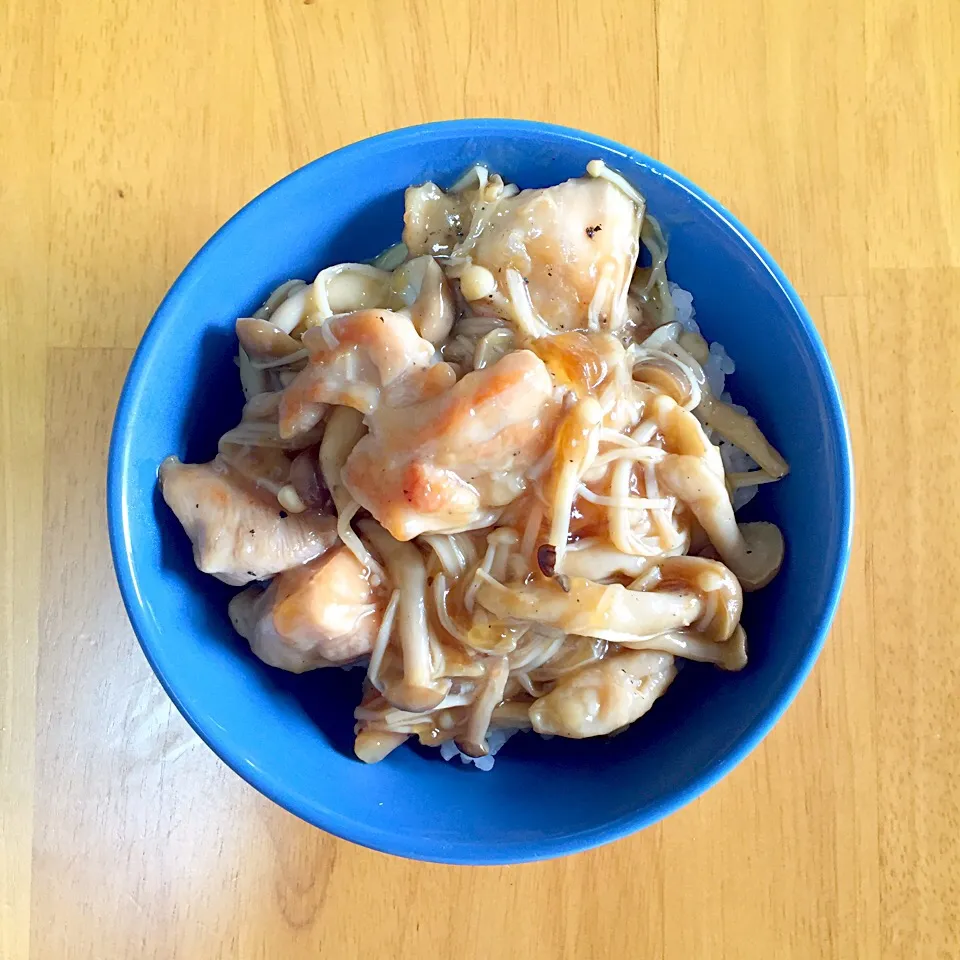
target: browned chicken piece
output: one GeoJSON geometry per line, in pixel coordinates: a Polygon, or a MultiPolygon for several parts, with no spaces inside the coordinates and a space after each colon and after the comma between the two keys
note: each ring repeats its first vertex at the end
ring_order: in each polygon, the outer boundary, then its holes
{"type": "Polygon", "coordinates": [[[489,217],[475,242],[454,246],[470,225],[472,211],[464,195],[443,193],[434,183],[407,190],[404,241],[413,253],[465,254],[474,264],[489,271],[495,284],[495,298],[473,304],[480,313],[501,312],[496,305],[515,297],[518,290],[528,297],[534,313],[546,324],[545,333],[588,328],[616,332],[628,318],[627,292],[637,261],[642,212],[631,198],[607,180],[587,177],[568,181],[549,188],[525,190],[512,197],[488,201],[473,193],[474,203],[490,204],[489,217]],[[514,271],[519,281],[511,290],[510,275],[514,271]]]}
{"type": "Polygon", "coordinates": [[[324,553],[337,541],[335,518],[311,512],[288,515],[276,501],[256,496],[220,458],[205,464],[184,464],[171,455],[160,465],[159,478],[164,499],[179,519],[192,543],[197,568],[229,584],[242,585],[269,577],[312,560],[324,553]]]}
{"type": "Polygon", "coordinates": [[[253,586],[237,595],[230,603],[230,616],[235,628],[250,644],[252,651],[267,664],[297,673],[330,665],[349,663],[370,653],[382,618],[382,599],[371,585],[366,570],[348,549],[342,546],[301,567],[280,574],[265,591],[253,586]]]}
{"type": "Polygon", "coordinates": [[[303,335],[303,345],[310,353],[310,361],[283,393],[279,411],[280,433],[282,437],[291,437],[313,426],[323,414],[327,404],[347,405],[367,415],[379,405],[382,391],[393,390],[395,394],[411,375],[425,372],[435,361],[434,345],[421,337],[408,316],[383,309],[365,310],[329,318],[322,326],[312,328],[303,335]]]}
{"type": "Polygon", "coordinates": [[[552,396],[552,382],[543,362],[527,350],[508,355],[491,367],[468,374],[447,391],[430,400],[400,409],[381,408],[369,418],[370,433],[358,442],[343,468],[342,480],[355,500],[370,512],[397,540],[407,541],[422,533],[458,530],[484,520],[492,509],[506,505],[524,490],[526,473],[549,448],[558,410],[552,396]]]}
{"type": "Polygon", "coordinates": [[[421,185],[408,188],[405,193],[404,229],[402,239],[412,257],[427,255],[448,255],[469,227],[470,217],[470,197],[462,193],[446,192],[434,183],[428,182],[421,185]]]}
{"type": "Polygon", "coordinates": [[[577,739],[611,734],[632,723],[648,711],[677,675],[673,657],[667,654],[642,651],[630,651],[617,654],[561,678],[551,692],[536,700],[528,709],[533,728],[537,733],[557,735],[577,739]]]}

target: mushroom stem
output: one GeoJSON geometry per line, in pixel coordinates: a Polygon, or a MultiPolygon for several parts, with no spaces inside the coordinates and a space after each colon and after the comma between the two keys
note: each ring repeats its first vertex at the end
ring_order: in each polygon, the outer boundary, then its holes
{"type": "Polygon", "coordinates": [[[349,455],[358,441],[367,431],[363,423],[363,415],[352,407],[336,406],[329,418],[319,450],[319,462],[323,480],[339,515],[352,498],[341,481],[341,471],[349,455]]]}
{"type": "Polygon", "coordinates": [[[334,265],[319,272],[312,285],[313,300],[316,306],[316,316],[309,319],[308,323],[315,324],[335,315],[365,309],[385,306],[389,298],[391,274],[368,264],[346,262],[334,265]]]}
{"type": "Polygon", "coordinates": [[[570,577],[585,577],[599,582],[607,580],[619,575],[623,575],[633,578],[640,576],[649,566],[652,561],[648,557],[631,555],[601,543],[584,546],[569,545],[564,555],[557,571],[570,577]]]}
{"type": "Polygon", "coordinates": [[[744,668],[747,664],[745,631],[738,625],[727,642],[716,642],[708,639],[690,628],[668,632],[641,642],[625,642],[623,646],[630,649],[658,651],[691,660],[712,663],[727,671],[738,671],[744,668]]]}
{"type": "Polygon", "coordinates": [[[688,504],[722,559],[732,570],[746,591],[756,590],[770,582],[780,568],[784,551],[783,538],[778,528],[768,523],[757,523],[738,526],[723,477],[708,466],[704,458],[686,455],[669,455],[656,466],[658,480],[678,497],[688,504]]]}
{"type": "Polygon", "coordinates": [[[602,585],[580,578],[569,578],[567,592],[553,580],[542,580],[524,584],[502,585],[478,569],[477,574],[481,582],[476,597],[477,602],[499,620],[509,622],[530,622],[557,628],[567,633],[617,642],[641,640],[694,623],[703,611],[703,604],[697,592],[685,589],[644,592],[633,591],[619,584],[602,585]]]}
{"type": "Polygon", "coordinates": [[[784,477],[789,471],[789,465],[774,447],[767,440],[754,419],[712,396],[708,391],[704,391],[696,412],[705,424],[749,455],[767,474],[776,479],[784,477]]]}
{"type": "Polygon", "coordinates": [[[373,520],[364,520],[357,525],[383,559],[390,577],[399,594],[395,626],[399,637],[403,661],[403,679],[401,683],[388,689],[386,694],[390,702],[401,709],[416,712],[432,710],[441,702],[452,684],[449,679],[433,680],[425,600],[426,592],[426,570],[420,551],[411,543],[397,541],[373,520]]]}
{"type": "Polygon", "coordinates": [[[532,726],[529,714],[529,702],[517,700],[511,700],[495,707],[490,724],[490,729],[512,729],[527,730],[532,726]]]}
{"type": "Polygon", "coordinates": [[[364,762],[370,764],[378,762],[403,743],[408,738],[409,734],[370,729],[364,729],[357,733],[354,747],[355,755],[364,762]]]}
{"type": "Polygon", "coordinates": [[[419,290],[410,308],[411,319],[418,334],[436,346],[444,342],[450,333],[455,319],[455,305],[453,296],[443,271],[435,259],[429,256],[423,258],[425,265],[419,290]]]}
{"type": "Polygon", "coordinates": [[[478,757],[487,755],[486,736],[494,710],[502,700],[509,673],[508,657],[502,656],[489,660],[483,686],[472,707],[463,737],[457,739],[457,747],[468,756],[478,757]]]}
{"type": "Polygon", "coordinates": [[[293,362],[293,358],[300,353],[305,357],[302,348],[302,344],[268,320],[249,318],[241,318],[236,321],[236,334],[241,345],[252,362],[269,365],[271,361],[283,360],[287,362],[293,362]]]}
{"type": "Polygon", "coordinates": [[[678,556],[663,559],[659,562],[649,578],[645,578],[643,590],[671,588],[680,588],[699,592],[703,603],[703,615],[690,627],[700,635],[714,641],[723,642],[729,639],[738,625],[743,605],[741,584],[731,570],[718,561],[702,557],[678,556]]]}
{"type": "Polygon", "coordinates": [[[555,447],[554,473],[550,481],[551,493],[551,522],[547,546],[553,548],[554,566],[562,562],[567,546],[571,512],[581,477],[597,455],[600,428],[603,418],[603,411],[597,400],[592,397],[586,397],[576,403],[558,429],[555,447]]]}

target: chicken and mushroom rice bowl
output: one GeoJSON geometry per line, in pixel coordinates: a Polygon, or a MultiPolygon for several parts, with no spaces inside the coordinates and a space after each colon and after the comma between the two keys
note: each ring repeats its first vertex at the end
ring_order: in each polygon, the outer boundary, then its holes
{"type": "Polygon", "coordinates": [[[362,699],[355,711],[355,753],[366,762],[378,761],[411,737],[487,769],[506,737],[520,730],[575,739],[611,735],[639,719],[668,688],[684,658],[736,672],[747,663],[746,635],[740,623],[744,593],[766,586],[782,565],[784,539],[773,523],[739,523],[735,514],[759,484],[784,478],[789,466],[724,388],[733,361],[697,327],[691,296],[667,279],[667,241],[636,188],[600,161],[591,161],[583,177],[541,189],[521,189],[478,163],[446,191],[431,182],[407,189],[402,240],[369,263],[342,263],[323,269],[311,283],[292,279],[280,285],[253,316],[237,319],[238,367],[246,401],[240,423],[222,436],[212,462],[188,465],[171,456],[160,465],[161,493],[192,541],[197,568],[241,589],[228,606],[232,624],[263,662],[291,672],[358,664],[365,669],[362,699]]]}

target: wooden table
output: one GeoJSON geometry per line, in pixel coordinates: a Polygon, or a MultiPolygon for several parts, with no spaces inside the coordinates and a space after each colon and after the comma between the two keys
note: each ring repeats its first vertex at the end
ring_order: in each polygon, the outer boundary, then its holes
{"type": "Polygon", "coordinates": [[[593,2],[217,0],[165,2],[6,0],[0,5],[0,721],[0,956],[5,960],[323,957],[927,958],[960,956],[960,560],[957,553],[960,428],[960,4],[952,0],[682,0],[593,2]],[[134,346],[162,294],[204,239],[243,203],[290,170],[342,144],[397,125],[473,115],[523,116],[588,128],[663,158],[727,204],[756,232],[798,287],[823,333],[844,390],[857,458],[859,527],[840,616],[812,678],[765,744],[720,785],[667,821],[616,845],[556,862],[505,869],[467,869],[402,862],[340,842],[298,821],[248,788],[195,737],[159,688],[133,638],[116,589],[106,542],[103,492],[106,448],[116,398],[134,346]]]}

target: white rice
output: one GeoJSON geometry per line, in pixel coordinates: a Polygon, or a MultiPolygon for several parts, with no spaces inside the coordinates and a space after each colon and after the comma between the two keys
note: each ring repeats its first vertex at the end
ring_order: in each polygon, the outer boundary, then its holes
{"type": "MultiPolygon", "coordinates": [[[[734,373],[737,367],[721,343],[709,342],[709,356],[703,367],[705,378],[712,394],[742,413],[747,413],[746,408],[733,403],[730,395],[725,389],[726,377],[734,373]]],[[[669,288],[674,303],[676,319],[687,331],[703,335],[696,321],[692,294],[670,281],[669,288]]],[[[747,454],[738,447],[722,438],[718,444],[726,473],[745,472],[758,468],[758,464],[747,454]]],[[[738,488],[731,497],[734,510],[739,510],[754,498],[758,489],[757,484],[738,488]]]]}
{"type": "MultiPolygon", "coordinates": [[[[703,368],[706,379],[712,393],[719,398],[724,391],[725,377],[735,372],[735,364],[721,343],[711,342],[709,346],[709,357],[703,368]]],[[[670,281],[669,287],[675,310],[675,319],[689,332],[703,335],[699,326],[695,319],[696,312],[694,307],[692,294],[670,281]]]]}
{"type": "MultiPolygon", "coordinates": [[[[746,453],[732,443],[722,440],[719,445],[719,449],[726,473],[735,473],[746,472],[757,469],[759,465],[746,453]]],[[[731,499],[734,510],[738,511],[753,499],[759,489],[757,483],[741,487],[734,491],[731,499]]]]}
{"type": "Polygon", "coordinates": [[[476,758],[471,757],[461,752],[452,740],[443,742],[439,747],[441,756],[445,761],[450,761],[458,756],[463,764],[474,764],[479,770],[488,771],[492,769],[495,762],[494,757],[504,745],[518,730],[514,729],[507,730],[493,729],[488,732],[486,740],[488,751],[488,755],[476,758]]]}
{"type": "Polygon", "coordinates": [[[688,332],[700,333],[700,329],[694,318],[695,314],[692,294],[670,281],[668,286],[675,309],[675,318],[688,332]]]}
{"type": "Polygon", "coordinates": [[[721,397],[724,392],[726,376],[735,372],[736,367],[734,362],[722,345],[712,341],[709,345],[710,354],[706,362],[703,366],[704,373],[711,391],[715,397],[721,397]]]}

